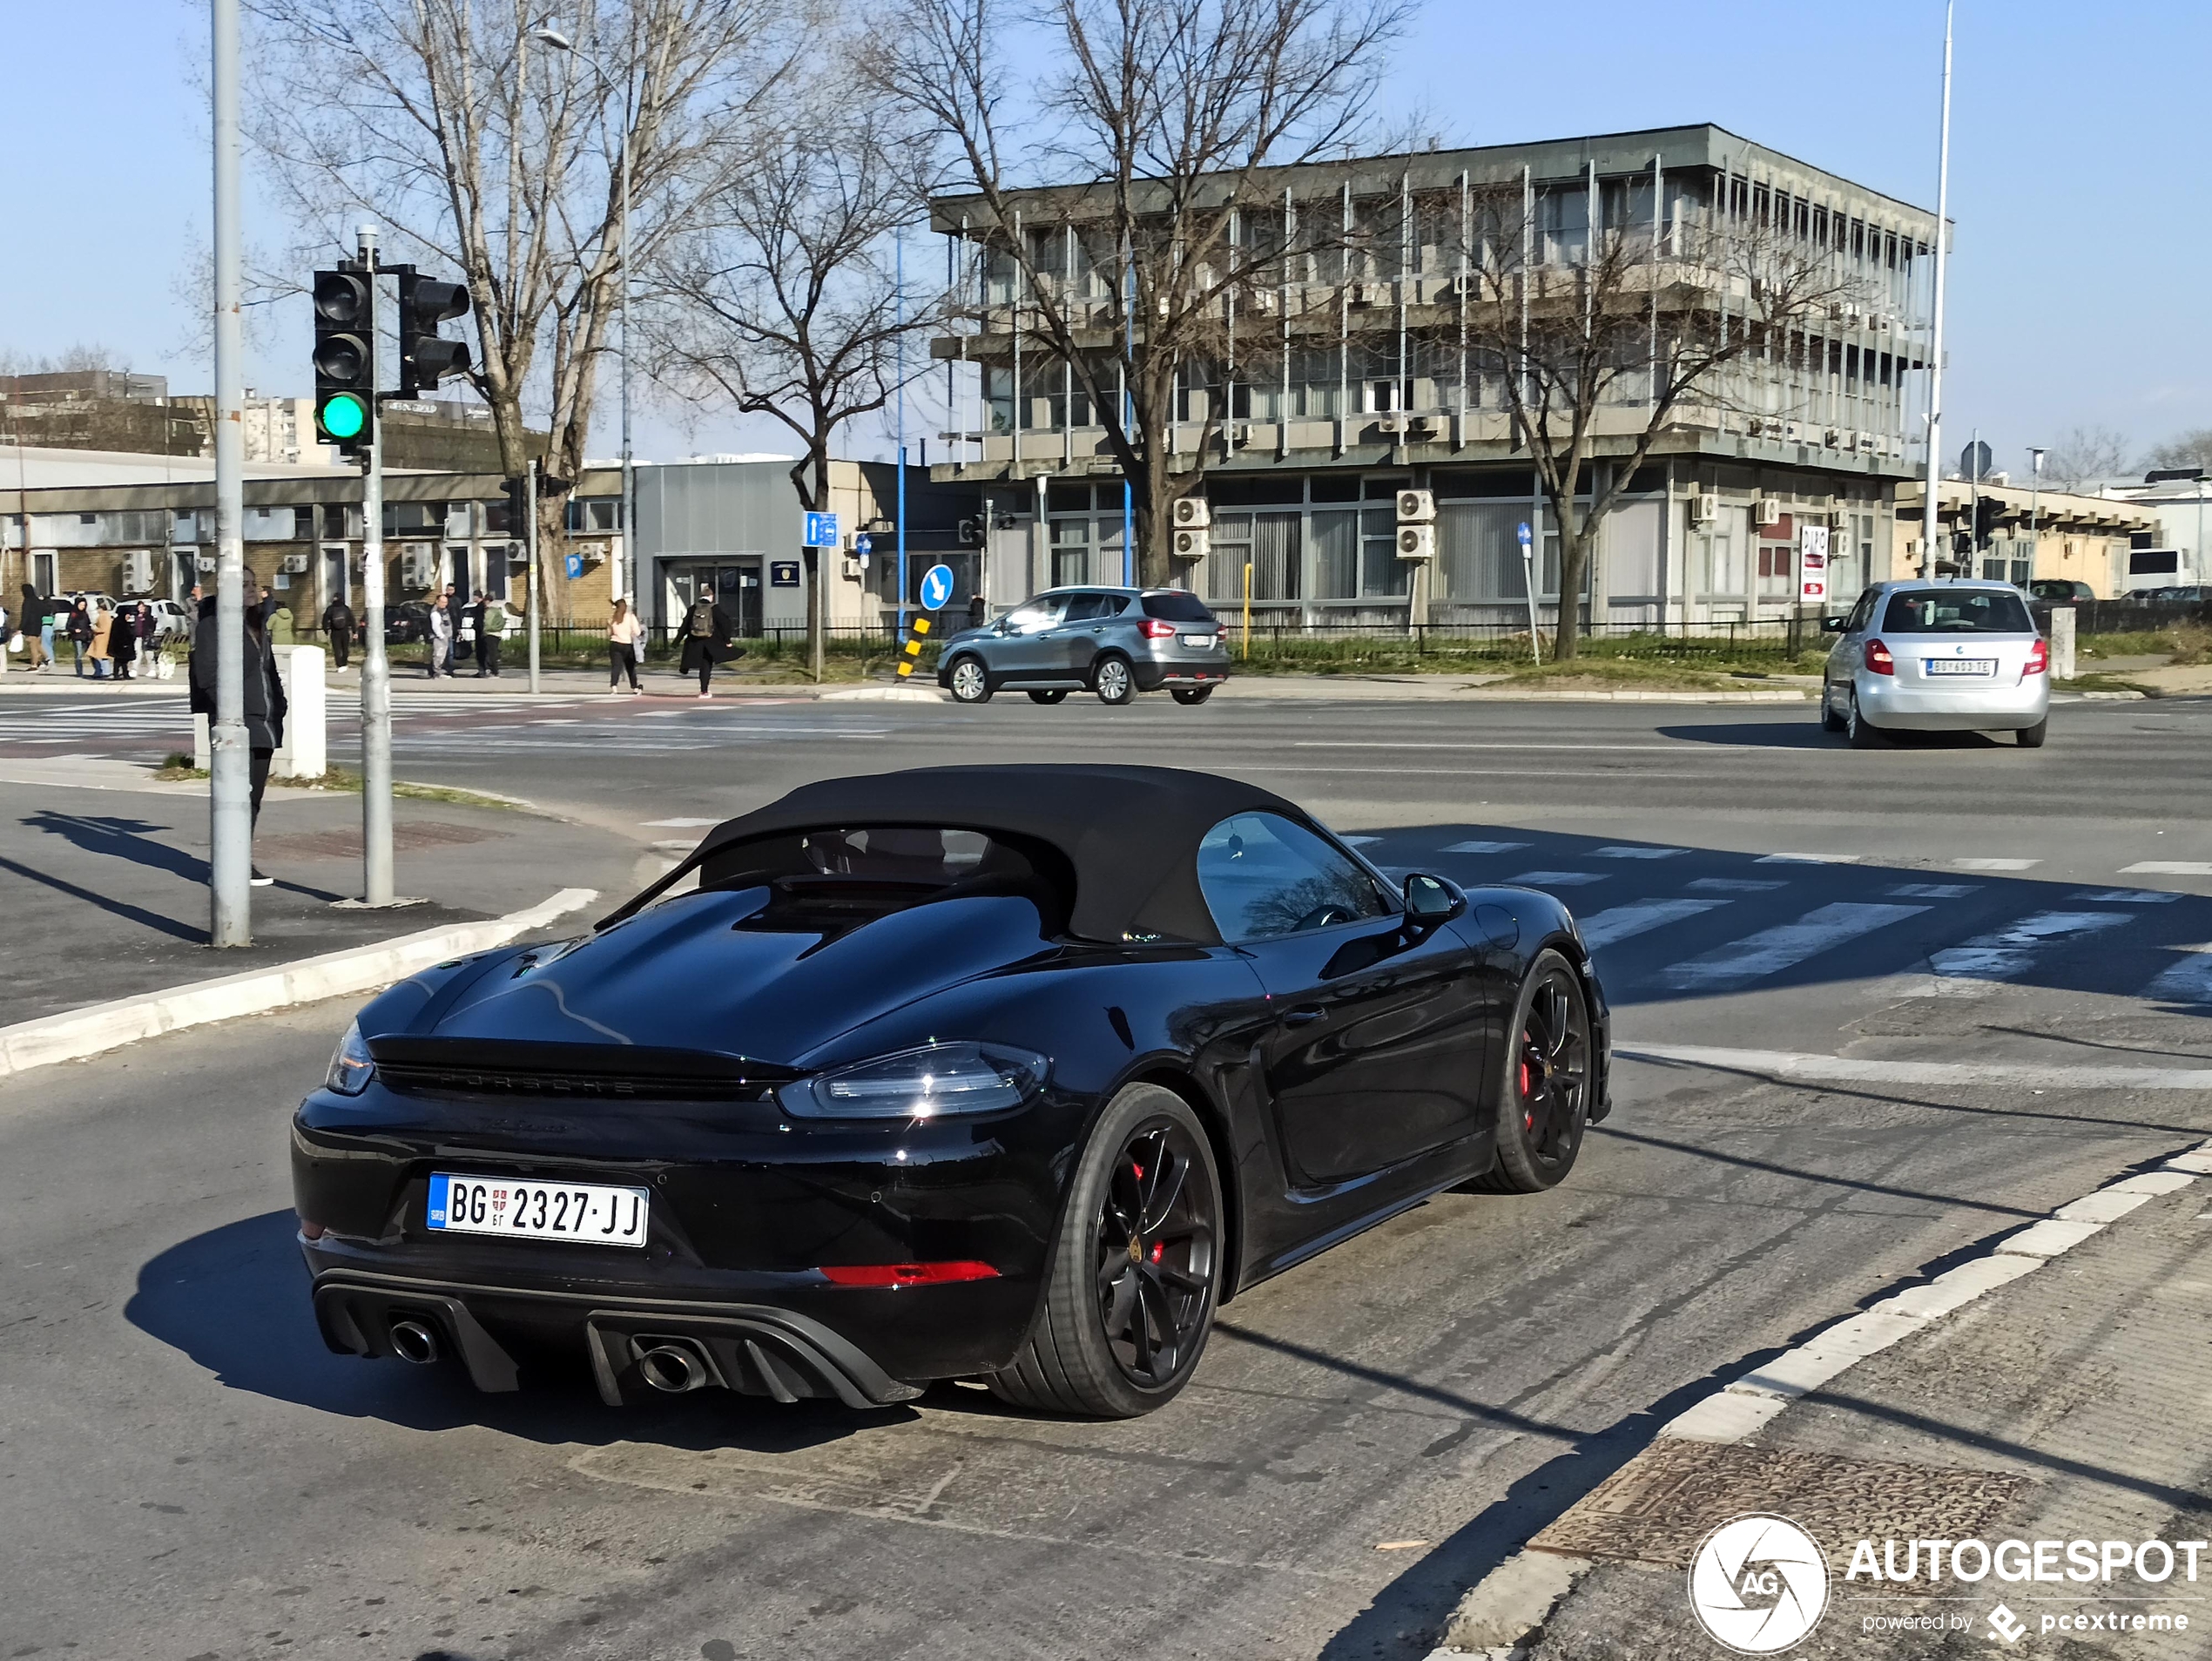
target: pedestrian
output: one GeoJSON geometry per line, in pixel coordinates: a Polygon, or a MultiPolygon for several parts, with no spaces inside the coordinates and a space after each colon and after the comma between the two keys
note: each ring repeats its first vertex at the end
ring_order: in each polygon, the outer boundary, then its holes
{"type": "Polygon", "coordinates": [[[479,664],[487,666],[490,678],[499,678],[502,671],[502,652],[504,636],[512,620],[509,607],[505,601],[487,599],[478,626],[479,664]]]}
{"type": "Polygon", "coordinates": [[[54,600],[39,594],[32,584],[26,582],[23,587],[24,607],[21,620],[28,641],[35,638],[37,656],[33,661],[39,672],[50,672],[53,659],[56,621],[54,600]]]}
{"type": "Polygon", "coordinates": [[[138,617],[140,608],[138,603],[125,600],[115,611],[110,633],[109,646],[113,679],[121,680],[132,679],[132,670],[137,658],[138,617]]]}
{"type": "MultiPolygon", "coordinates": [[[[243,634],[242,717],[249,743],[250,824],[256,828],[273,755],[283,741],[287,700],[257,606],[246,606],[243,634]]],[[[189,657],[190,706],[193,714],[216,715],[217,645],[216,601],[210,596],[201,601],[189,657]]],[[[251,868],[251,886],[266,888],[274,881],[255,864],[251,868]]],[[[253,572],[246,572],[245,591],[254,591],[253,572]]]]}
{"type": "Polygon", "coordinates": [[[617,598],[614,603],[609,631],[610,696],[618,695],[623,675],[626,670],[632,694],[643,695],[638,676],[639,654],[644,635],[643,625],[624,598],[617,598]]]}
{"type": "Polygon", "coordinates": [[[66,636],[71,645],[74,672],[78,678],[84,678],[85,656],[93,637],[93,619],[89,602],[80,595],[71,602],[66,622],[66,636]]]}
{"type": "Polygon", "coordinates": [[[143,672],[151,676],[158,658],[158,620],[152,601],[142,600],[138,603],[133,625],[136,662],[144,667],[143,672]]]}
{"type": "Polygon", "coordinates": [[[731,645],[733,626],[727,612],[714,599],[710,590],[701,593],[688,610],[685,627],[685,636],[680,665],[682,672],[698,674],[699,699],[711,698],[711,677],[715,665],[732,662],[745,655],[743,649],[731,645]]]}
{"type": "Polygon", "coordinates": [[[454,677],[458,642],[463,628],[462,604],[455,585],[449,583],[445,585],[442,597],[448,617],[448,631],[440,668],[448,678],[454,677]]]}
{"type": "Polygon", "coordinates": [[[473,654],[476,665],[475,678],[482,679],[489,676],[489,655],[485,618],[488,597],[481,588],[475,591],[462,614],[464,628],[473,643],[473,654]]]}
{"type": "Polygon", "coordinates": [[[452,673],[450,664],[454,630],[454,619],[445,594],[440,594],[435,598],[426,621],[425,638],[428,645],[427,666],[429,678],[436,679],[442,672],[450,679],[452,673]]]}
{"type": "Polygon", "coordinates": [[[114,624],[114,614],[111,603],[104,599],[99,602],[98,611],[91,618],[89,639],[86,644],[85,658],[93,664],[93,679],[105,679],[112,676],[113,667],[111,645],[114,624]]]}
{"type": "Polygon", "coordinates": [[[272,647],[287,647],[296,644],[293,614],[287,604],[267,587],[263,587],[258,612],[264,633],[272,647]]]}
{"type": "Polygon", "coordinates": [[[320,625],[329,642],[336,672],[342,672],[347,668],[353,636],[355,626],[354,615],[341,593],[332,599],[322,615],[320,625]]]}

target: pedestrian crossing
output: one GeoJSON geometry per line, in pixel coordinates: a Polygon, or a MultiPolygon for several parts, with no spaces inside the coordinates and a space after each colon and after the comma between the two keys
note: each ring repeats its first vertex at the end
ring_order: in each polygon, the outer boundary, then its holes
{"type": "Polygon", "coordinates": [[[2196,874],[2119,867],[2111,882],[2085,882],[2078,867],[2059,881],[2031,875],[2042,861],[1963,857],[1886,863],[1877,854],[1725,853],[1662,844],[1609,843],[1546,834],[1481,837],[1456,826],[1369,834],[1363,852],[1390,870],[1433,869],[1471,887],[1507,883],[1554,892],[1572,908],[1615,1004],[1734,996],[1774,989],[1821,987],[1871,1003],[1916,997],[1987,999],[2015,988],[2128,996],[2177,1011],[2212,1013],[2212,895],[2141,887],[2125,879],[2196,874]]]}

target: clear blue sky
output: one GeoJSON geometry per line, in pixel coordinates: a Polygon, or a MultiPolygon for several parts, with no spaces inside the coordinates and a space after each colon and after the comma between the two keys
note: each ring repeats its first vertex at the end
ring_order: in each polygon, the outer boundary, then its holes
{"type": "MultiPolygon", "coordinates": [[[[1965,0],[1959,8],[1952,207],[1956,224],[1946,451],[1978,426],[2006,466],[2074,423],[2104,423],[2147,445],[2185,428],[2212,426],[2212,315],[2202,300],[2212,238],[2206,199],[2205,72],[2212,59],[2212,7],[2175,0],[2129,0],[2101,9],[2051,0],[1965,0]]],[[[1933,207],[1940,0],[1871,0],[1822,8],[1723,0],[1589,0],[1544,6],[1433,0],[1392,64],[1390,97],[1425,111],[1446,142],[1500,142],[1707,120],[1886,192],[1933,207]]],[[[79,6],[10,5],[0,25],[11,153],[0,173],[0,214],[11,254],[0,267],[0,348],[36,354],[99,341],[185,391],[206,389],[211,375],[193,338],[192,254],[206,242],[208,177],[197,88],[206,9],[193,0],[97,0],[79,6]]],[[[651,456],[773,444],[772,433],[705,422],[693,436],[650,408],[640,423],[640,452],[651,456]]],[[[266,392],[307,390],[305,318],[283,321],[250,377],[266,392]]],[[[285,245],[286,227],[263,219],[248,240],[272,251],[285,245]]],[[[611,399],[593,449],[612,446],[611,399]]]]}

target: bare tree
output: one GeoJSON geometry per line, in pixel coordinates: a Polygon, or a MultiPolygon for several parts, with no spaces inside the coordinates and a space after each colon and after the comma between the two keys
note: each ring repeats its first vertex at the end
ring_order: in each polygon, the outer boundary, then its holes
{"type": "Polygon", "coordinates": [[[2057,489],[2069,490],[2129,471],[2132,447],[2124,436],[2106,426],[2075,426],[2046,452],[2043,476],[2057,489]]]}
{"type": "Polygon", "coordinates": [[[1334,221],[1288,216],[1271,169],[1342,154],[1367,122],[1384,50],[1410,14],[1410,0],[1054,0],[1043,10],[1037,57],[1067,68],[1038,84],[1032,107],[1016,113],[1003,102],[1004,89],[1027,83],[1008,60],[1008,8],[991,0],[892,0],[873,33],[871,74],[948,139],[957,185],[975,192],[981,234],[1014,289],[1015,323],[1070,371],[1088,414],[1132,489],[1140,573],[1147,584],[1169,580],[1171,503],[1200,481],[1224,411],[1209,397],[1197,421],[1178,421],[1179,393],[1209,378],[1238,340],[1231,319],[1239,302],[1281,283],[1285,260],[1333,243],[1334,221]],[[1068,181],[1039,196],[1031,188],[1053,175],[1068,181]]]}
{"type": "MultiPolygon", "coordinates": [[[[693,402],[726,400],[740,413],[769,416],[790,430],[802,451],[790,475],[803,510],[821,512],[830,505],[832,443],[846,422],[884,408],[899,389],[898,352],[902,338],[938,325],[937,296],[900,283],[891,238],[923,210],[929,152],[928,136],[901,128],[897,110],[870,105],[841,87],[834,97],[795,94],[748,140],[749,167],[698,206],[697,228],[672,241],[656,276],[659,298],[653,318],[656,375],[693,402]]],[[[817,679],[823,674],[825,600],[819,550],[803,550],[807,566],[809,656],[817,679]]]]}
{"type": "Polygon", "coordinates": [[[2146,468],[2150,469],[2201,468],[2212,469],[2212,429],[2200,429],[2183,432],[2152,449],[2146,458],[2146,468]]]}
{"type": "Polygon", "coordinates": [[[459,273],[474,296],[475,387],[489,406],[505,470],[517,476],[526,469],[525,402],[549,410],[551,442],[543,528],[558,543],[565,492],[583,466],[601,355],[608,348],[622,280],[620,159],[627,139],[633,202],[628,260],[643,270],[700,197],[744,165],[733,138],[784,71],[794,32],[802,0],[574,0],[577,15],[554,19],[535,8],[478,0],[248,0],[257,24],[253,137],[300,221],[322,251],[351,249],[351,218],[371,214],[387,229],[386,259],[415,259],[459,273]],[[549,21],[559,21],[574,50],[561,52],[541,39],[549,21]]]}
{"type": "MultiPolygon", "coordinates": [[[[1867,298],[1834,253],[1720,204],[1672,221],[1588,225],[1567,236],[1540,223],[1540,199],[1521,184],[1477,193],[1468,213],[1467,341],[1472,364],[1509,419],[1515,443],[1527,445],[1560,537],[1556,656],[1575,658],[1582,631],[1580,602],[1599,529],[1669,428],[1803,412],[1767,408],[1762,401],[1792,364],[1825,360],[1830,319],[1867,298]],[[1586,500],[1585,482],[1602,450],[1613,463],[1586,500]]],[[[1456,333],[1457,323],[1435,325],[1436,334],[1456,333]]]]}

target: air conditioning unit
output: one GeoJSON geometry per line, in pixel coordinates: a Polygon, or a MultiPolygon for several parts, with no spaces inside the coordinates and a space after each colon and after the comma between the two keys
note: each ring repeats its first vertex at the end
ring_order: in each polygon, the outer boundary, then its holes
{"type": "Polygon", "coordinates": [[[1195,560],[1204,558],[1209,550],[1211,533],[1204,527],[1177,529],[1173,534],[1172,555],[1178,558],[1195,560]]]}
{"type": "MultiPolygon", "coordinates": [[[[1405,560],[1424,561],[1433,559],[1435,552],[1435,529],[1433,523],[1401,523],[1397,529],[1397,557],[1405,560]]],[[[1404,494],[1426,494],[1423,493],[1401,493],[1401,502],[1404,494]]]]}
{"type": "Polygon", "coordinates": [[[1824,430],[1824,442],[1827,447],[1835,448],[1842,444],[1844,438],[1843,430],[1831,426],[1824,430]]]}
{"type": "Polygon", "coordinates": [[[527,565],[529,559],[528,545],[525,542],[517,541],[507,544],[505,556],[509,565],[527,565]]]}
{"type": "Polygon", "coordinates": [[[402,586],[410,589],[428,589],[435,580],[435,551],[429,544],[408,544],[402,546],[401,560],[401,579],[402,586]]]}
{"type": "Polygon", "coordinates": [[[1378,430],[1385,434],[1400,434],[1406,430],[1406,422],[1405,417],[1393,414],[1384,414],[1375,422],[1378,430]]]}
{"type": "Polygon", "coordinates": [[[1755,523],[1761,529],[1778,526],[1784,512],[1782,503],[1778,498],[1758,498],[1755,507],[1755,523]]]}
{"type": "Polygon", "coordinates": [[[1716,493],[1697,493],[1687,497],[1688,521],[1693,525],[1711,523],[1717,519],[1719,513],[1719,498],[1716,493]]]}
{"type": "Polygon", "coordinates": [[[840,576],[846,580],[856,582],[861,580],[863,573],[862,563],[857,555],[847,554],[842,557],[840,569],[840,576]]]}
{"type": "Polygon", "coordinates": [[[285,572],[295,575],[304,574],[310,570],[311,556],[303,552],[286,554],[281,559],[280,569],[285,572]]]}
{"type": "Polygon", "coordinates": [[[1410,431],[1413,436],[1432,438],[1443,438],[1447,432],[1448,418],[1444,415],[1433,413],[1411,416],[1410,431]]]}
{"type": "Polygon", "coordinates": [[[217,557],[211,553],[201,552],[195,557],[194,567],[197,571],[203,574],[212,573],[217,570],[217,557]]]}
{"type": "Polygon", "coordinates": [[[1203,496],[1186,496],[1177,499],[1172,510],[1173,523],[1176,528],[1202,530],[1211,526],[1210,502],[1203,496]]]}
{"type": "Polygon", "coordinates": [[[131,594],[148,593],[153,587],[153,560],[151,550],[131,550],[125,557],[123,584],[125,592],[131,594]]]}
{"type": "Polygon", "coordinates": [[[1401,525],[1432,523],[1437,516],[1433,492],[1426,490],[1406,489],[1396,492],[1397,520],[1401,525]]]}
{"type": "Polygon", "coordinates": [[[1248,423],[1238,422],[1225,422],[1221,431],[1224,442],[1231,449],[1242,448],[1250,441],[1250,427],[1248,423]]]}
{"type": "Polygon", "coordinates": [[[1745,429],[1747,436],[1756,438],[1763,435],[1764,424],[1760,417],[1750,417],[1746,420],[1745,429]]]}

